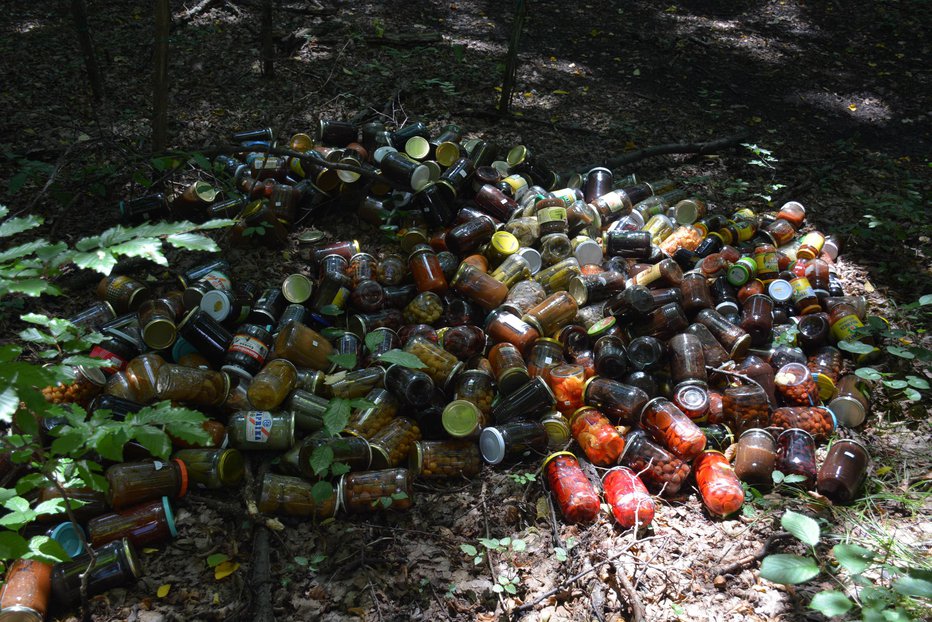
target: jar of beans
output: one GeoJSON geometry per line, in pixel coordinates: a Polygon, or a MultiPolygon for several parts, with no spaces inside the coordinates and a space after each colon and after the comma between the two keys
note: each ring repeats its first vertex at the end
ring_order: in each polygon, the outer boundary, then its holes
{"type": "Polygon", "coordinates": [[[810,433],[817,443],[825,443],[837,427],[834,416],[830,410],[821,407],[801,406],[775,408],[771,418],[771,426],[785,429],[800,428],[810,433]]]}
{"type": "Polygon", "coordinates": [[[770,423],[770,408],[767,393],[758,385],[729,386],[722,395],[722,406],[724,422],[730,426],[736,434],[742,434],[746,429],[765,427],[770,423]]]}

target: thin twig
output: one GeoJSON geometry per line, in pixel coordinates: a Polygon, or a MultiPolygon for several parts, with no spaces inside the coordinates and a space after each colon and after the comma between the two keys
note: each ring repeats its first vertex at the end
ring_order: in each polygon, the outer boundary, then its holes
{"type": "Polygon", "coordinates": [[[690,154],[707,155],[734,146],[748,139],[749,133],[746,129],[734,135],[705,142],[679,143],[673,143],[657,145],[636,150],[615,157],[607,158],[586,167],[577,167],[577,170],[587,170],[599,166],[610,168],[616,168],[655,156],[675,154],[690,154]]]}
{"type": "Polygon", "coordinates": [[[633,622],[642,622],[645,617],[645,609],[643,604],[637,594],[635,588],[625,574],[623,566],[615,573],[619,583],[625,591],[627,595],[633,622]]]}
{"type": "Polygon", "coordinates": [[[750,564],[763,559],[768,553],[770,547],[776,540],[791,535],[785,531],[779,531],[770,535],[759,550],[752,555],[743,558],[727,566],[720,568],[715,571],[716,576],[732,574],[736,571],[741,569],[750,564]]]}

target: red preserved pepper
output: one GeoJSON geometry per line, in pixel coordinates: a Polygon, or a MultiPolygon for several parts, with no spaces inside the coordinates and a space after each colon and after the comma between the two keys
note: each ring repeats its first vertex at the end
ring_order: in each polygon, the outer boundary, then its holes
{"type": "Polygon", "coordinates": [[[688,463],[697,456],[705,449],[706,441],[705,435],[700,428],[671,402],[665,398],[659,397],[647,403],[642,410],[640,419],[641,427],[673,454],[688,463]]]}
{"type": "Polygon", "coordinates": [[[560,452],[547,457],[544,462],[544,468],[550,490],[565,519],[571,523],[591,523],[597,518],[600,508],[600,503],[598,495],[582,470],[575,456],[568,452],[560,452]]]}
{"type": "Polygon", "coordinates": [[[738,511],[744,502],[744,491],[739,480],[727,459],[722,453],[712,450],[707,450],[696,459],[694,464],[696,481],[704,504],[711,514],[722,517],[730,515],[738,511]]]}
{"type": "Polygon", "coordinates": [[[609,466],[616,463],[624,448],[624,440],[616,429],[604,415],[596,409],[591,407],[584,407],[577,410],[573,415],[570,424],[572,435],[592,463],[601,466],[609,466]]]}
{"type": "Polygon", "coordinates": [[[613,515],[618,523],[624,528],[641,527],[651,524],[655,513],[655,504],[643,482],[632,470],[626,467],[617,467],[610,470],[603,479],[603,487],[606,500],[611,507],[613,515]]]}

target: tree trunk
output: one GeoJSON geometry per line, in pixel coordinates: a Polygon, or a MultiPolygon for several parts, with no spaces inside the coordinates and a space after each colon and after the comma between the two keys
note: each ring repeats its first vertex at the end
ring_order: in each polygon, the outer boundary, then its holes
{"type": "Polygon", "coordinates": [[[518,45],[520,40],[527,14],[527,0],[515,0],[515,10],[511,36],[506,59],[506,66],[498,108],[501,113],[508,113],[514,88],[518,61],[518,45]]]}
{"type": "Polygon", "coordinates": [[[99,104],[103,99],[103,83],[96,57],[88,23],[86,4],[84,0],[72,0],[71,4],[73,21],[76,30],[90,85],[94,102],[99,104]]]}
{"type": "Polygon", "coordinates": [[[155,0],[155,46],[153,80],[153,108],[152,125],[153,147],[155,152],[164,151],[167,145],[168,68],[168,41],[171,17],[169,0],[155,0]]]}
{"type": "Polygon", "coordinates": [[[262,42],[263,70],[263,76],[267,79],[274,77],[274,66],[273,62],[274,56],[273,25],[273,13],[272,0],[264,0],[262,8],[261,34],[262,42]]]}

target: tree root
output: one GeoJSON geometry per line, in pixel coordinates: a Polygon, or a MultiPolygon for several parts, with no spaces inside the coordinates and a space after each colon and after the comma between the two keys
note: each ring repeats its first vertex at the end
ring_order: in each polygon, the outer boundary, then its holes
{"type": "Polygon", "coordinates": [[[715,570],[715,576],[721,576],[731,574],[742,569],[746,566],[761,560],[767,555],[772,544],[777,540],[791,535],[785,531],[779,531],[770,535],[759,550],[752,555],[744,557],[729,565],[715,570]]]}
{"type": "Polygon", "coordinates": [[[748,139],[750,132],[746,130],[742,130],[734,135],[705,142],[673,143],[657,145],[636,150],[617,156],[608,158],[585,167],[576,167],[580,170],[588,170],[599,166],[614,169],[645,159],[661,155],[680,154],[690,154],[705,155],[718,152],[737,145],[748,139]]]}

